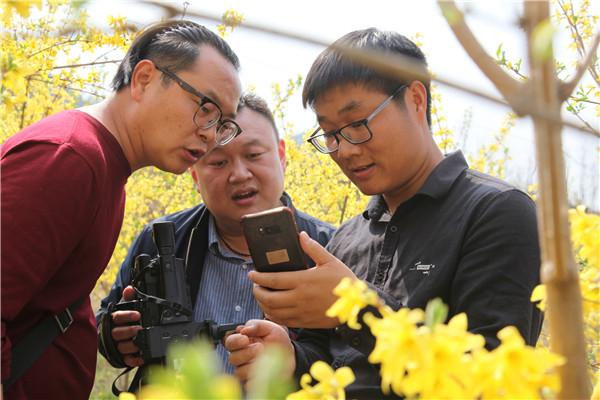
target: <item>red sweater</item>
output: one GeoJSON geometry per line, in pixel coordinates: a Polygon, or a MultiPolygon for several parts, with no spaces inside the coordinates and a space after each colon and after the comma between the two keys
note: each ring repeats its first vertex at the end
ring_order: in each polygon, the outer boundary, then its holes
{"type": "Polygon", "coordinates": [[[45,316],[58,313],[81,297],[87,299],[74,315],[74,322],[66,333],[57,337],[40,358],[5,394],[7,399],[35,398],[54,399],[87,399],[93,385],[96,363],[97,338],[95,321],[88,296],[111,257],[122,224],[125,200],[124,187],[131,170],[120,145],[105,127],[89,115],[73,110],[57,114],[28,127],[6,141],[0,150],[1,186],[1,293],[2,381],[10,375],[11,347],[45,316]]]}

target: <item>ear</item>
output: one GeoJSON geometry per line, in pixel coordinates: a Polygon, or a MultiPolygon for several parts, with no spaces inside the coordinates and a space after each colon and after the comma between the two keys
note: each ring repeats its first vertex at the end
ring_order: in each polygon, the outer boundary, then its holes
{"type": "Polygon", "coordinates": [[[285,142],[283,139],[279,139],[278,148],[278,153],[280,160],[282,170],[285,174],[286,166],[287,166],[286,159],[286,147],[285,142]]]}
{"type": "Polygon", "coordinates": [[[139,101],[148,89],[148,87],[153,80],[158,78],[159,72],[154,66],[153,62],[149,60],[141,60],[135,67],[131,75],[130,92],[133,99],[139,101]]]}
{"type": "Polygon", "coordinates": [[[427,111],[427,101],[428,97],[426,89],[422,82],[418,81],[413,81],[409,86],[405,98],[409,110],[413,111],[417,114],[418,118],[426,123],[427,119],[426,115],[427,111]]]}
{"type": "Polygon", "coordinates": [[[195,165],[191,167],[189,167],[189,171],[191,175],[194,182],[194,185],[198,193],[202,193],[200,191],[200,183],[198,178],[198,174],[195,168],[195,165]]]}

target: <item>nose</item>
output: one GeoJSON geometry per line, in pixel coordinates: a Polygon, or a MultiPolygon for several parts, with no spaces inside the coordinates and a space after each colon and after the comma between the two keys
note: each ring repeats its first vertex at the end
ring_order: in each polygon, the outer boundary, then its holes
{"type": "Polygon", "coordinates": [[[345,159],[350,158],[357,155],[361,152],[360,144],[353,144],[341,137],[338,146],[338,150],[334,153],[337,157],[341,159],[345,159]]]}
{"type": "Polygon", "coordinates": [[[247,166],[242,160],[237,159],[232,162],[232,168],[230,172],[229,181],[231,183],[240,183],[248,180],[252,178],[253,174],[247,166]]]}
{"type": "Polygon", "coordinates": [[[204,143],[211,143],[215,141],[218,127],[218,124],[216,124],[206,129],[196,128],[196,133],[204,143]]]}

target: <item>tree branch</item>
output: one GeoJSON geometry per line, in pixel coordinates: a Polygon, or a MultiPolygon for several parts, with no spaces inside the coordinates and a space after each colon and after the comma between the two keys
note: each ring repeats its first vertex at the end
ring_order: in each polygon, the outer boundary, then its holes
{"type": "Polygon", "coordinates": [[[36,73],[29,75],[32,76],[36,75],[41,72],[59,69],[74,68],[100,65],[114,63],[118,63],[122,61],[123,60],[117,60],[97,61],[86,63],[76,64],[72,64],[59,66],[55,66],[47,69],[43,69],[38,71],[36,73]]]}
{"type": "MultiPolygon", "coordinates": [[[[377,51],[338,46],[336,49],[354,61],[362,63],[382,73],[400,80],[415,79],[421,80],[430,79],[444,85],[464,92],[503,106],[512,106],[504,100],[475,88],[469,87],[438,75],[431,76],[428,71],[423,71],[420,64],[415,68],[414,59],[396,54],[392,55],[377,51]]],[[[319,46],[329,47],[332,44],[319,38],[246,21],[239,27],[295,40],[319,46]]],[[[522,105],[523,115],[531,115],[546,119],[552,122],[558,123],[586,133],[598,136],[597,132],[588,129],[570,121],[562,120],[546,110],[534,107],[527,103],[527,93],[522,93],[522,105]]],[[[180,15],[180,12],[173,14],[177,10],[172,5],[156,0],[141,0],[141,3],[156,6],[171,15],[180,15]]],[[[188,10],[186,15],[219,23],[222,22],[221,17],[203,12],[188,10]]],[[[517,81],[509,76],[517,85],[525,85],[517,81]]],[[[529,90],[527,86],[523,86],[524,90],[529,90]]]]}
{"type": "Polygon", "coordinates": [[[458,8],[453,0],[448,1],[438,0],[438,4],[444,16],[456,37],[471,58],[477,65],[480,69],[492,82],[518,115],[522,116],[526,114],[522,106],[524,97],[522,95],[526,85],[513,78],[497,64],[496,60],[488,54],[475,37],[473,33],[465,22],[464,15],[458,8]]]}
{"type": "Polygon", "coordinates": [[[576,70],[572,77],[567,81],[561,82],[559,88],[559,97],[562,102],[569,98],[580,80],[587,69],[591,67],[596,58],[596,51],[600,43],[600,31],[595,34],[590,46],[585,57],[581,59],[577,66],[576,70]]]}
{"type": "Polygon", "coordinates": [[[64,41],[55,43],[45,48],[39,50],[33,53],[28,55],[27,57],[32,57],[40,53],[44,52],[53,48],[56,47],[68,44],[72,44],[73,45],[80,42],[89,43],[89,41],[87,40],[78,39],[76,40],[70,39],[64,41]]]}
{"type": "Polygon", "coordinates": [[[590,124],[584,119],[583,119],[579,113],[568,99],[567,98],[566,103],[572,110],[572,114],[584,124],[584,126],[592,132],[595,132],[596,136],[600,137],[600,132],[593,128],[591,124],[590,124]]]}
{"type": "MultiPolygon", "coordinates": [[[[580,57],[583,59],[585,55],[585,47],[581,33],[579,31],[575,17],[575,12],[573,6],[572,1],[569,2],[569,6],[572,14],[570,14],[561,0],[557,0],[557,3],[566,19],[569,28],[572,34],[576,45],[576,49],[580,57]]],[[[600,87],[600,78],[597,72],[591,63],[589,69],[589,71],[595,81],[596,85],[600,87]]]]}
{"type": "MultiPolygon", "coordinates": [[[[105,98],[106,97],[97,93],[93,92],[83,89],[75,88],[67,85],[63,85],[61,86],[63,89],[75,91],[95,96],[101,99],[105,98]]],[[[53,84],[53,82],[37,78],[30,77],[29,79],[32,81],[35,81],[48,84],[53,84]]]]}

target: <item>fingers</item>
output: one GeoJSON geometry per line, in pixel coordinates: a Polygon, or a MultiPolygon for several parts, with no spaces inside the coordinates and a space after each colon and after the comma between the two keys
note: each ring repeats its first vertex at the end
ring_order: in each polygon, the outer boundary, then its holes
{"type": "Polygon", "coordinates": [[[229,359],[230,363],[236,367],[242,366],[249,363],[253,362],[258,356],[262,351],[264,347],[263,343],[256,342],[258,343],[253,343],[241,349],[230,352],[229,359]]]}
{"type": "Polygon", "coordinates": [[[275,291],[256,285],[253,288],[253,293],[255,298],[263,311],[270,310],[268,311],[284,308],[297,307],[298,303],[298,297],[297,299],[298,291],[296,290],[279,290],[275,291]]]}
{"type": "Polygon", "coordinates": [[[122,355],[134,355],[138,353],[139,352],[139,348],[137,347],[133,341],[130,340],[128,341],[117,342],[117,348],[122,355]]]}
{"type": "Polygon", "coordinates": [[[318,267],[319,266],[329,263],[338,259],[335,257],[316,241],[309,237],[307,233],[303,231],[299,235],[300,243],[303,250],[315,263],[318,267]]]}
{"type": "Polygon", "coordinates": [[[243,334],[235,333],[228,337],[225,342],[225,347],[230,353],[228,358],[230,363],[235,367],[235,376],[243,382],[247,381],[251,365],[263,348],[263,344],[258,342],[253,342],[251,338],[243,334]]]}
{"type": "Polygon", "coordinates": [[[245,364],[235,368],[234,373],[234,374],[239,381],[245,384],[249,379],[251,371],[253,367],[253,363],[248,363],[246,364],[245,364]]]}
{"type": "Polygon", "coordinates": [[[299,328],[304,327],[302,324],[302,320],[298,318],[299,313],[298,308],[286,308],[274,310],[272,313],[264,309],[265,317],[274,322],[278,324],[284,325],[291,328],[299,328]]]}
{"type": "Polygon", "coordinates": [[[136,336],[138,331],[142,329],[142,327],[138,325],[133,326],[126,326],[116,327],[111,331],[112,338],[116,341],[132,340],[136,336]]]}
{"type": "Polygon", "coordinates": [[[141,366],[144,362],[143,360],[139,355],[139,349],[133,341],[138,331],[143,328],[139,326],[126,326],[114,328],[111,333],[113,338],[116,342],[117,349],[123,356],[123,360],[125,364],[131,367],[141,366]]]}
{"type": "Polygon", "coordinates": [[[138,332],[142,329],[141,325],[130,325],[140,321],[140,313],[136,311],[117,311],[112,314],[113,322],[117,326],[111,330],[111,335],[116,344],[117,349],[123,356],[123,360],[126,365],[133,367],[138,366],[143,364],[143,359],[139,355],[139,349],[133,341],[138,332]]]}
{"type": "Polygon", "coordinates": [[[299,275],[305,271],[279,272],[267,272],[263,273],[255,271],[250,271],[248,274],[249,279],[255,283],[266,288],[281,290],[290,289],[295,287],[297,283],[299,275]]]}
{"type": "Polygon", "coordinates": [[[125,325],[137,322],[139,322],[141,318],[141,314],[137,311],[116,311],[112,313],[112,319],[114,324],[118,326],[125,325]]]}
{"type": "Polygon", "coordinates": [[[250,340],[248,336],[239,333],[235,333],[227,337],[224,343],[226,349],[231,352],[237,351],[246,347],[250,345],[250,340]]]}
{"type": "Polygon", "coordinates": [[[123,358],[124,363],[129,366],[132,367],[136,367],[144,364],[143,358],[130,355],[125,355],[123,358]]]}
{"type": "Polygon", "coordinates": [[[249,320],[243,328],[238,332],[251,338],[258,338],[263,339],[269,336],[273,336],[275,334],[280,334],[287,335],[287,329],[273,322],[264,320],[249,320]]]}

